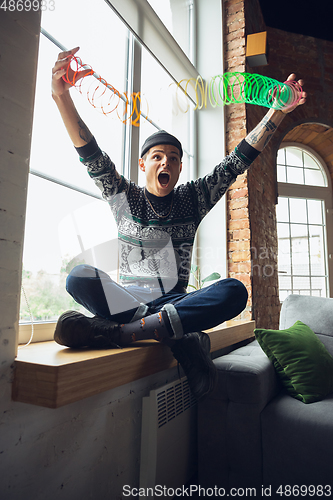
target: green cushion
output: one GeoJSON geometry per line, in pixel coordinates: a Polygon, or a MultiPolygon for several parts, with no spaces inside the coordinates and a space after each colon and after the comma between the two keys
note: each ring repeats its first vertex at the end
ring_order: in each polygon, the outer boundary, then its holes
{"type": "Polygon", "coordinates": [[[268,357],[273,363],[280,379],[290,395],[306,403],[318,401],[322,399],[333,391],[333,358],[313,331],[306,325],[298,320],[292,327],[284,330],[255,329],[255,335],[261,347],[268,357]]]}

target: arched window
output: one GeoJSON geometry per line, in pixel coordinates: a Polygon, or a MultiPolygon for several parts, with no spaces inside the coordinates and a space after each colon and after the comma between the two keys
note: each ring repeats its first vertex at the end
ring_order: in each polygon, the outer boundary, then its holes
{"type": "Polygon", "coordinates": [[[279,294],[281,302],[290,294],[312,295],[328,297],[333,289],[330,285],[330,261],[332,234],[331,224],[326,219],[331,216],[332,206],[332,195],[330,177],[326,166],[323,161],[312,149],[300,144],[284,143],[278,152],[277,163],[278,191],[279,195],[277,209],[278,252],[279,294]]]}

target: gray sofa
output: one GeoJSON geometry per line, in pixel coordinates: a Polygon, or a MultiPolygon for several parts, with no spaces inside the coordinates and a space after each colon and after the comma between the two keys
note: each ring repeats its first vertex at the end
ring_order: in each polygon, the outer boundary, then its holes
{"type": "MultiPolygon", "coordinates": [[[[218,372],[218,382],[216,390],[198,404],[198,433],[199,485],[209,487],[219,486],[229,491],[230,488],[256,488],[258,497],[263,485],[271,490],[271,499],[279,486],[324,485],[333,485],[333,395],[332,393],[322,401],[306,404],[288,395],[279,382],[273,365],[256,341],[249,344],[215,360],[218,372]]],[[[290,328],[298,319],[310,327],[333,356],[333,299],[294,295],[290,295],[283,303],[280,318],[280,330],[290,328]]],[[[312,498],[331,496],[333,492],[333,486],[331,490],[328,486],[320,495],[320,488],[312,498]]],[[[276,498],[285,498],[278,494],[276,498]]]]}

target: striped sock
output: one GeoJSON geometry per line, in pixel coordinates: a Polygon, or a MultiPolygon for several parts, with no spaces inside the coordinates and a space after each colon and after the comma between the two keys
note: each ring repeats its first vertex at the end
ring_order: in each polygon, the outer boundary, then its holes
{"type": "Polygon", "coordinates": [[[161,311],[157,313],[152,314],[134,322],[120,325],[120,336],[121,344],[128,344],[140,340],[153,339],[161,341],[165,338],[171,338],[174,334],[168,317],[166,311],[161,311]]]}

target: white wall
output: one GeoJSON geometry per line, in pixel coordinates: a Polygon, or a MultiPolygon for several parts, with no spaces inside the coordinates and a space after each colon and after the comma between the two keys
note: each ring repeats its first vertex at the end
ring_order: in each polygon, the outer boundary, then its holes
{"type": "Polygon", "coordinates": [[[52,500],[121,499],[123,486],[127,484],[136,488],[139,484],[139,471],[142,397],[148,395],[150,389],[158,387],[178,377],[176,369],[156,375],[68,406],[54,410],[47,409],[11,401],[11,384],[13,365],[16,352],[16,340],[20,291],[22,251],[30,143],[39,30],[39,13],[19,13],[0,10],[0,17],[0,478],[0,500],[52,500]]]}

